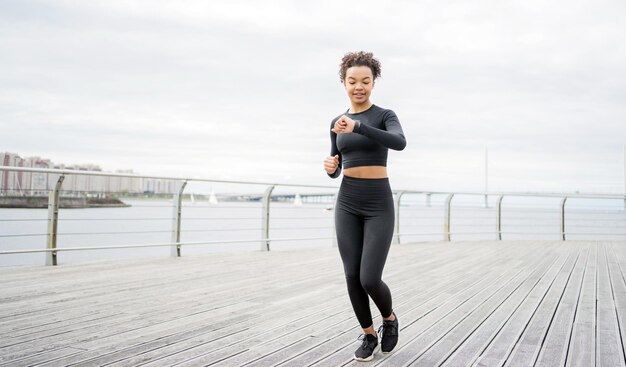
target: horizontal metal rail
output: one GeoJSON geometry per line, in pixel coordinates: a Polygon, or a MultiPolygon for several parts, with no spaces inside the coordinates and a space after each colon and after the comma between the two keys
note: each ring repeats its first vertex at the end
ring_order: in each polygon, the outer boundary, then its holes
{"type": "MultiPolygon", "coordinates": [[[[16,250],[0,251],[0,255],[39,252],[47,253],[46,264],[56,265],[57,253],[64,251],[93,250],[150,247],[170,247],[172,256],[181,256],[181,246],[242,243],[260,243],[261,250],[270,250],[270,243],[286,241],[336,240],[335,236],[283,238],[272,238],[269,231],[317,230],[323,234],[335,227],[312,223],[307,227],[271,224],[271,219],[297,223],[301,221],[321,220],[328,217],[292,216],[293,211],[329,209],[331,195],[336,199],[337,186],[226,180],[91,171],[44,169],[37,168],[0,166],[0,171],[35,172],[56,175],[56,186],[48,190],[37,190],[49,193],[48,215],[46,219],[37,218],[31,219],[22,218],[2,219],[0,223],[47,222],[48,231],[44,234],[1,234],[0,238],[15,237],[47,237],[45,249],[16,250]],[[74,191],[62,190],[63,181],[69,182],[69,176],[93,176],[144,179],[170,180],[178,185],[177,193],[163,195],[156,198],[173,200],[171,205],[151,205],[141,203],[133,206],[140,208],[171,208],[173,217],[131,218],[59,218],[60,192],[68,192],[77,197],[74,191]],[[246,194],[242,196],[257,199],[248,206],[207,204],[204,194],[201,201],[188,201],[192,194],[184,194],[185,187],[191,182],[254,185],[264,194],[246,194]],[[57,237],[65,239],[69,236],[150,234],[170,232],[172,240],[168,243],[78,247],[57,247],[57,237]],[[201,224],[205,221],[261,220],[260,227],[200,229],[182,229],[182,211],[194,213],[209,208],[218,208],[222,214],[231,209],[261,209],[260,217],[185,217],[184,222],[191,221],[201,224]],[[94,232],[59,232],[57,228],[58,222],[80,222],[171,221],[171,229],[131,231],[94,232]],[[240,232],[261,230],[261,235],[256,239],[185,242],[180,239],[181,233],[240,232]],[[277,206],[276,203],[292,203],[290,194],[277,195],[272,193],[276,187],[325,189],[331,192],[313,194],[314,200],[303,206],[293,207],[277,206]]],[[[623,236],[625,233],[605,233],[589,231],[594,228],[621,229],[616,223],[624,223],[624,219],[598,218],[592,220],[602,225],[578,224],[583,216],[620,215],[621,211],[609,206],[599,205],[595,208],[608,208],[592,211],[570,203],[571,209],[566,210],[566,202],[571,203],[571,199],[616,199],[626,201],[626,196],[619,194],[603,194],[516,192],[446,192],[411,190],[393,190],[396,220],[394,231],[394,243],[400,243],[400,237],[427,236],[443,236],[445,241],[450,241],[453,236],[494,235],[496,239],[502,239],[502,235],[550,235],[559,236],[564,240],[569,236],[591,235],[600,236],[623,236]],[[518,201],[503,210],[502,203],[504,197],[529,198],[557,198],[561,201],[552,208],[527,205],[518,201]],[[553,224],[531,224],[537,230],[553,228],[554,231],[532,232],[519,230],[527,225],[509,222],[539,219],[553,224]],[[443,231],[432,233],[401,232],[401,228],[423,228],[443,225],[443,231]],[[467,196],[485,196],[484,206],[479,213],[476,204],[463,200],[467,196]],[[414,214],[420,212],[441,218],[435,223],[424,223],[432,219],[414,214]],[[412,201],[415,195],[425,195],[426,203],[412,201]],[[462,222],[469,219],[483,222],[469,225],[462,222]],[[495,203],[489,203],[488,196],[497,199],[495,203]],[[572,226],[585,232],[575,232],[571,230],[572,226]],[[466,232],[470,228],[476,228],[476,232],[466,232]],[[514,231],[502,231],[503,226],[514,231]],[[430,199],[434,196],[441,196],[435,201],[430,199]],[[492,232],[485,229],[492,226],[492,232]]]]}
{"type": "MultiPolygon", "coordinates": [[[[210,241],[188,242],[166,243],[144,244],[110,245],[109,246],[101,245],[90,247],[74,247],[50,249],[38,249],[16,250],[8,250],[0,251],[0,255],[27,253],[52,252],[71,251],[105,250],[110,249],[133,248],[163,247],[182,246],[208,245],[213,244],[249,243],[255,243],[259,242],[258,237],[253,239],[228,240],[220,241],[210,241]]],[[[264,238],[260,241],[272,242],[297,241],[324,240],[334,239],[334,237],[302,237],[298,238],[264,238]]]]}
{"type": "MultiPolygon", "coordinates": [[[[67,175],[81,175],[132,178],[141,178],[196,182],[224,183],[235,184],[258,185],[268,186],[271,185],[285,187],[302,187],[313,188],[338,189],[338,186],[282,183],[251,181],[225,180],[168,176],[148,175],[143,175],[127,173],[111,173],[107,172],[51,169],[47,169],[23,167],[0,166],[0,171],[33,172],[67,175]]],[[[467,195],[475,196],[476,195],[525,197],[550,197],[561,198],[565,196],[572,198],[587,198],[626,199],[626,195],[616,194],[592,194],[570,193],[538,192],[484,192],[460,191],[453,193],[458,196],[467,195]]],[[[402,191],[406,194],[449,195],[451,192],[441,191],[430,191],[401,189],[403,190],[392,190],[396,192],[402,191]]]]}
{"type": "Polygon", "coordinates": [[[116,173],[93,171],[86,171],[62,169],[48,169],[24,167],[0,166],[0,171],[31,172],[65,175],[65,176],[74,175],[99,176],[110,177],[148,179],[154,179],[178,181],[197,182],[224,183],[232,184],[261,185],[265,186],[272,185],[286,187],[327,188],[338,189],[338,187],[334,186],[301,184],[279,183],[249,181],[227,180],[198,178],[152,175],[142,175],[130,173],[116,173]]]}

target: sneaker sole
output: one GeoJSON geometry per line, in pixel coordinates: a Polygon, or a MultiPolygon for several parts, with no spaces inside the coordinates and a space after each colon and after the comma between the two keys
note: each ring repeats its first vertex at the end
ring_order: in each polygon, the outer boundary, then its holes
{"type": "Polygon", "coordinates": [[[391,351],[383,351],[381,348],[381,353],[387,355],[392,353],[396,350],[395,349],[396,346],[394,346],[394,350],[393,348],[391,351]]]}
{"type": "Polygon", "coordinates": [[[378,352],[380,348],[380,344],[378,345],[377,345],[370,356],[366,358],[360,358],[356,356],[354,356],[354,358],[356,361],[363,362],[371,361],[374,357],[374,355],[378,352]]]}

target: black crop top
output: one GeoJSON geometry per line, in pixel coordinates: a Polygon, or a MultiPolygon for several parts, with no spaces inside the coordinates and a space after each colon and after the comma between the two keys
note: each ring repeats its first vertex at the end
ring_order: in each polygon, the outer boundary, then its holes
{"type": "MultiPolygon", "coordinates": [[[[339,166],[333,174],[328,174],[332,179],[339,176],[343,167],[348,168],[359,166],[386,166],[388,154],[388,148],[395,150],[403,150],[407,143],[402,128],[396,115],[393,111],[372,105],[368,110],[358,113],[344,113],[356,122],[353,133],[347,133],[337,134],[332,131],[330,132],[331,144],[331,156],[339,155],[339,166]]],[[[343,114],[333,119],[331,123],[331,130],[335,123],[343,114]]]]}

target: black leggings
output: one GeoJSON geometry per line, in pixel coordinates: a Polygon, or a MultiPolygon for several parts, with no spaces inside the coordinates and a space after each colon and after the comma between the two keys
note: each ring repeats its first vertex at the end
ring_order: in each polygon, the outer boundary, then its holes
{"type": "Polygon", "coordinates": [[[392,299],[390,291],[386,284],[382,281],[381,277],[393,236],[394,224],[394,204],[388,178],[378,179],[363,179],[344,176],[338,194],[335,217],[335,224],[339,251],[342,259],[350,300],[357,318],[362,328],[372,327],[372,318],[369,305],[368,294],[372,299],[383,316],[388,318],[392,313],[392,299]]]}

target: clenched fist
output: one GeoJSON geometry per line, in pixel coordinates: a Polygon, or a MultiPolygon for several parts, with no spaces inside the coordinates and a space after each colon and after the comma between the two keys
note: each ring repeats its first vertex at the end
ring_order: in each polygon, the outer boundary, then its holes
{"type": "Polygon", "coordinates": [[[328,174],[332,174],[337,170],[339,163],[339,155],[335,155],[334,157],[330,156],[327,157],[324,161],[324,168],[328,174]]]}
{"type": "Polygon", "coordinates": [[[344,115],[342,115],[335,123],[333,129],[330,129],[337,134],[345,133],[349,133],[353,132],[355,124],[355,121],[348,117],[344,115]]]}

